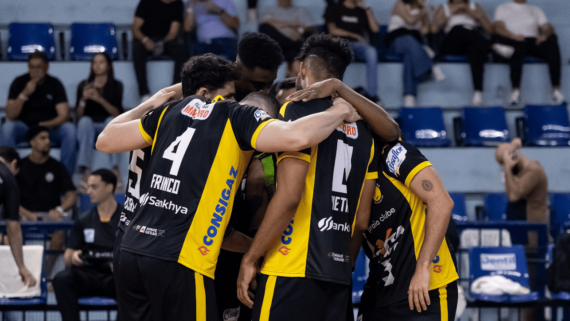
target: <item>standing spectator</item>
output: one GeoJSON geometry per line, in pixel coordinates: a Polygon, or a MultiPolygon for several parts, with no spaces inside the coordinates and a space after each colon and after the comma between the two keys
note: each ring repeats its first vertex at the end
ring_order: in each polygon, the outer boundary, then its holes
{"type": "MultiPolygon", "coordinates": [[[[76,202],[76,191],[70,175],[62,164],[49,156],[50,146],[49,130],[44,127],[31,127],[27,134],[32,150],[30,155],[21,160],[20,172],[16,177],[20,188],[21,194],[20,216],[26,221],[34,222],[39,220],[46,221],[62,221],[66,219],[66,212],[70,211],[76,202]]],[[[53,233],[49,249],[54,250],[63,250],[63,231],[53,233]]],[[[50,274],[57,257],[50,255],[46,263],[48,272],[50,274]]]]}
{"type": "Polygon", "coordinates": [[[116,298],[116,293],[112,265],[113,249],[122,207],[115,202],[114,193],[118,179],[110,170],[100,169],[92,173],[88,180],[88,191],[91,201],[97,205],[85,216],[75,220],[67,248],[64,254],[66,269],[55,276],[53,284],[58,306],[63,321],[80,321],[78,298],[88,296],[100,296],[116,298]]]}
{"type": "Polygon", "coordinates": [[[557,38],[554,27],[548,21],[543,11],[538,7],[527,4],[527,0],[514,0],[514,2],[507,3],[500,6],[496,9],[494,19],[494,28],[496,36],[496,42],[514,47],[514,52],[510,60],[510,75],[512,86],[512,90],[510,100],[511,105],[520,103],[520,84],[522,73],[522,64],[526,55],[535,56],[545,60],[548,64],[552,88],[552,102],[555,104],[560,104],[564,102],[564,97],[561,91],[560,85],[561,69],[561,62],[560,51],[557,38]]]}
{"type": "Polygon", "coordinates": [[[140,95],[144,101],[150,97],[150,92],[148,86],[146,65],[149,53],[156,57],[165,54],[171,57],[174,61],[174,70],[173,83],[179,83],[181,68],[186,59],[186,47],[178,42],[178,36],[182,22],[184,6],[181,0],[140,0],[136,10],[134,20],[132,25],[133,43],[133,60],[140,95]]]}
{"type": "Polygon", "coordinates": [[[390,22],[388,28],[389,33],[385,39],[386,45],[389,53],[401,56],[403,60],[404,106],[409,107],[415,106],[415,99],[417,95],[417,88],[419,83],[427,79],[432,73],[433,64],[428,52],[424,49],[423,40],[423,35],[428,34],[430,28],[428,15],[424,8],[425,0],[400,0],[395,3],[393,8],[390,22]]]}
{"type": "MultiPolygon", "coordinates": [[[[91,70],[88,79],[84,80],[78,85],[76,106],[79,120],[77,128],[78,141],[79,145],[77,162],[83,177],[82,181],[85,183],[90,173],[91,164],[93,156],[95,138],[112,119],[123,112],[122,102],[123,92],[123,87],[122,83],[114,78],[113,64],[111,58],[105,53],[99,53],[94,56],[91,65],[91,70]]],[[[115,173],[119,172],[118,166],[119,154],[110,154],[110,159],[115,173]]]]}
{"type": "Polygon", "coordinates": [[[186,16],[184,20],[184,30],[188,32],[197,27],[197,42],[195,45],[194,55],[200,55],[206,53],[213,53],[230,60],[234,60],[236,55],[236,36],[240,23],[236,8],[232,0],[190,0],[187,5],[186,16]]]}
{"type": "Polygon", "coordinates": [[[379,25],[371,8],[365,6],[365,0],[345,0],[341,3],[329,3],[324,14],[324,18],[329,30],[330,34],[348,39],[352,50],[356,58],[366,61],[366,90],[368,94],[374,101],[378,101],[377,90],[377,72],[378,56],[376,48],[370,45],[365,38],[366,31],[374,33],[379,32],[379,25]]]}
{"type": "Polygon", "coordinates": [[[492,25],[485,12],[481,6],[468,0],[449,0],[449,3],[439,7],[435,15],[432,30],[433,33],[438,33],[442,27],[446,35],[441,48],[441,54],[463,55],[467,55],[471,70],[474,93],[472,103],[475,107],[483,104],[483,80],[484,64],[491,47],[491,42],[484,34],[481,28],[488,34],[492,33],[492,25]]]}
{"type": "Polygon", "coordinates": [[[76,127],[68,121],[68,103],[64,87],[58,79],[48,74],[49,62],[47,55],[42,52],[35,52],[29,55],[28,62],[29,72],[16,78],[11,84],[6,105],[6,121],[2,128],[3,145],[13,147],[18,143],[25,141],[26,133],[30,127],[41,126],[48,128],[50,139],[61,144],[61,160],[70,175],[74,172],[76,160],[76,127]]]}
{"type": "Polygon", "coordinates": [[[288,64],[287,77],[296,77],[299,71],[300,62],[295,59],[300,50],[306,35],[312,33],[314,22],[313,17],[307,8],[299,7],[294,7],[291,0],[277,0],[277,7],[270,7],[259,9],[259,31],[268,35],[279,43],[284,53],[285,58],[288,64]]]}

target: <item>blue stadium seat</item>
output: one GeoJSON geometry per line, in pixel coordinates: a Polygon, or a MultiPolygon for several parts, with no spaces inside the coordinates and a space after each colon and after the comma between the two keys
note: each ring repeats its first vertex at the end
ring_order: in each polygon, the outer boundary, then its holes
{"type": "Polygon", "coordinates": [[[84,298],[79,298],[78,301],[80,305],[93,306],[113,306],[117,305],[117,303],[114,299],[105,297],[82,297],[84,298]]]}
{"type": "MultiPolygon", "coordinates": [[[[469,249],[470,281],[470,288],[474,281],[482,276],[501,275],[520,284],[525,288],[530,289],[528,269],[524,247],[521,245],[515,245],[511,247],[474,247],[469,249]]],[[[507,303],[534,302],[538,300],[538,292],[531,292],[527,294],[515,295],[505,295],[487,294],[481,293],[477,294],[470,291],[470,296],[474,299],[480,301],[485,301],[507,303]]]]}
{"type": "Polygon", "coordinates": [[[363,250],[361,249],[356,261],[352,278],[353,279],[352,288],[352,303],[360,303],[364,285],[365,285],[367,280],[366,267],[366,256],[363,250]]]}
{"type": "Polygon", "coordinates": [[[528,105],[525,107],[524,128],[525,133],[523,137],[526,144],[536,146],[570,146],[570,123],[568,111],[566,103],[559,105],[528,105]]]}
{"type": "Polygon", "coordinates": [[[86,61],[91,61],[94,54],[98,53],[105,52],[114,60],[119,58],[116,36],[116,28],[114,24],[110,23],[73,23],[70,27],[71,31],[70,54],[71,60],[86,61]]]}
{"type": "Polygon", "coordinates": [[[400,110],[399,115],[401,122],[402,135],[407,142],[420,147],[433,147],[448,146],[450,145],[450,141],[447,136],[443,119],[442,109],[439,107],[433,107],[411,108],[402,107],[400,110]]]}
{"type": "Polygon", "coordinates": [[[468,61],[467,56],[463,55],[443,55],[441,59],[442,62],[455,63],[467,63],[468,61]]]}
{"type": "Polygon", "coordinates": [[[551,234],[555,240],[559,234],[564,232],[565,228],[565,224],[570,223],[570,193],[552,193],[550,196],[550,204],[552,210],[550,214],[551,216],[551,234]]]}
{"type": "Polygon", "coordinates": [[[468,219],[466,211],[465,199],[465,195],[462,193],[449,193],[450,196],[454,203],[454,207],[452,211],[452,218],[456,221],[467,221],[468,219]]]}
{"type": "Polygon", "coordinates": [[[484,197],[485,220],[492,221],[503,221],[507,219],[506,212],[509,200],[508,199],[508,195],[505,193],[486,193],[484,197]]]}
{"type": "Polygon", "coordinates": [[[510,139],[506,121],[505,112],[502,107],[463,107],[463,118],[458,122],[461,128],[456,128],[456,132],[460,133],[461,137],[455,137],[459,140],[457,145],[474,146],[494,146],[500,143],[508,142],[510,139]]]}
{"type": "Polygon", "coordinates": [[[11,23],[9,26],[9,34],[7,52],[7,56],[8,60],[19,61],[28,61],[28,54],[38,51],[45,52],[50,60],[54,60],[56,56],[54,36],[54,28],[52,24],[48,23],[11,23]]]}

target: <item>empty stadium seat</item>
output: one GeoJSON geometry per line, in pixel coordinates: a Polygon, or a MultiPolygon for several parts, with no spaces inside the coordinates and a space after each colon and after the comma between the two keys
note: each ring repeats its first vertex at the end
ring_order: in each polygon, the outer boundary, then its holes
{"type": "Polygon", "coordinates": [[[570,223],[570,193],[552,193],[550,196],[550,204],[552,210],[550,214],[551,216],[551,231],[552,237],[556,239],[559,234],[564,232],[568,227],[570,223]]]}
{"type": "Polygon", "coordinates": [[[507,219],[507,215],[506,215],[508,203],[509,202],[507,193],[488,193],[484,195],[484,208],[485,212],[484,219],[491,221],[503,221],[507,219]]]}
{"type": "Polygon", "coordinates": [[[360,303],[364,285],[365,285],[367,280],[366,267],[367,262],[365,252],[360,248],[360,252],[356,260],[353,274],[352,279],[353,280],[352,285],[352,303],[360,303]]]}
{"type": "Polygon", "coordinates": [[[470,272],[470,282],[469,295],[474,299],[480,301],[485,301],[507,303],[534,302],[538,300],[538,292],[531,292],[527,294],[513,295],[502,294],[502,295],[493,294],[475,293],[471,292],[471,285],[477,279],[484,276],[501,275],[511,280],[520,284],[525,288],[530,289],[529,276],[525,252],[523,245],[515,245],[511,247],[474,247],[469,250],[470,272]]]}
{"type": "Polygon", "coordinates": [[[452,218],[456,221],[467,221],[468,219],[466,211],[465,199],[465,195],[462,193],[449,193],[450,196],[454,203],[454,207],[452,211],[452,218]]]}
{"type": "Polygon", "coordinates": [[[11,23],[9,26],[9,34],[7,52],[7,56],[8,60],[21,61],[28,61],[28,54],[38,51],[45,52],[50,60],[54,60],[56,56],[54,36],[54,26],[50,23],[11,23]]]}
{"type": "Polygon", "coordinates": [[[450,141],[447,137],[443,118],[442,109],[438,107],[433,107],[411,108],[404,107],[400,109],[399,116],[403,138],[408,142],[419,147],[433,147],[448,146],[450,145],[450,141]]]}
{"type": "Polygon", "coordinates": [[[454,123],[455,137],[458,145],[471,146],[493,146],[510,141],[506,120],[504,108],[500,107],[463,107],[463,118],[454,118],[454,123]]]}
{"type": "Polygon", "coordinates": [[[519,136],[522,136],[524,145],[543,146],[570,146],[570,121],[566,103],[559,105],[527,105],[525,108],[525,117],[517,118],[517,131],[519,136]]]}
{"type": "Polygon", "coordinates": [[[98,53],[105,52],[114,60],[119,58],[116,35],[116,28],[114,24],[110,23],[73,23],[70,28],[71,28],[70,55],[71,60],[86,61],[91,61],[94,54],[98,53]]]}

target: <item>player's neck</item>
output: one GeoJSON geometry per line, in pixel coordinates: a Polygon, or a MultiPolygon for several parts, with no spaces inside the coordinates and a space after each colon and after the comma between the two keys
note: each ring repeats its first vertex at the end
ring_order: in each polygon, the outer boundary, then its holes
{"type": "Polygon", "coordinates": [[[101,221],[106,221],[110,220],[110,219],[114,213],[117,207],[117,203],[115,200],[113,194],[106,199],[98,204],[97,207],[98,214],[100,218],[101,221]]]}

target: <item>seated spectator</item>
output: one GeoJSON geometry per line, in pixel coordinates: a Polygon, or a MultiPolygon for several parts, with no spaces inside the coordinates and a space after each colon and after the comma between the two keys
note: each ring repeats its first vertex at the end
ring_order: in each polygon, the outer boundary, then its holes
{"type": "Polygon", "coordinates": [[[282,49],[286,60],[288,64],[287,77],[296,77],[299,71],[300,62],[295,59],[306,37],[312,32],[314,23],[312,15],[307,8],[299,7],[294,7],[291,0],[277,0],[277,7],[267,7],[259,10],[259,31],[268,35],[278,42],[282,49]]]}
{"type": "Polygon", "coordinates": [[[48,128],[50,139],[61,144],[61,160],[70,175],[74,172],[76,160],[76,127],[68,121],[68,103],[64,87],[58,79],[48,74],[49,62],[47,55],[42,52],[35,52],[29,55],[28,62],[29,72],[16,78],[11,84],[6,105],[6,121],[2,127],[2,133],[3,145],[13,147],[24,141],[29,128],[36,126],[42,126],[48,128]]]}
{"type": "MultiPolygon", "coordinates": [[[[76,190],[69,174],[61,163],[50,157],[50,145],[49,130],[44,127],[31,127],[27,134],[32,150],[30,155],[21,160],[20,171],[16,177],[21,193],[20,215],[24,221],[32,222],[39,221],[63,221],[69,217],[69,212],[76,203],[76,190]]],[[[63,250],[63,231],[53,233],[49,248],[53,250],[63,250]]],[[[51,254],[46,262],[48,274],[51,272],[57,257],[51,254]]]]}
{"type": "MultiPolygon", "coordinates": [[[[400,0],[395,3],[393,8],[390,22],[388,26],[388,34],[385,39],[386,45],[390,54],[401,56],[403,60],[404,106],[409,107],[415,106],[415,99],[417,95],[417,90],[418,84],[428,79],[432,72],[433,65],[431,57],[424,48],[423,35],[429,33],[429,18],[427,13],[424,9],[425,0],[400,0]]],[[[437,69],[441,75],[442,80],[444,75],[437,69]]]]}
{"type": "Polygon", "coordinates": [[[324,14],[324,18],[329,30],[332,35],[348,39],[355,57],[366,62],[366,90],[368,94],[374,101],[378,101],[377,90],[377,72],[378,56],[376,48],[370,45],[364,37],[367,31],[374,33],[379,32],[379,25],[371,8],[365,6],[364,0],[345,0],[337,4],[333,3],[329,3],[324,14]]]}
{"type": "Polygon", "coordinates": [[[197,41],[194,47],[194,55],[201,55],[205,53],[213,53],[230,60],[234,60],[236,56],[237,33],[240,23],[236,8],[232,0],[190,0],[187,4],[186,16],[184,20],[184,29],[187,33],[197,27],[197,41]]]}
{"type": "Polygon", "coordinates": [[[292,78],[287,78],[281,81],[274,84],[270,89],[268,94],[276,98],[280,105],[281,106],[287,102],[286,98],[297,91],[296,86],[296,78],[290,77],[292,78]]]}
{"type": "Polygon", "coordinates": [[[93,172],[88,180],[88,191],[92,203],[97,204],[90,212],[83,217],[76,219],[73,226],[67,248],[64,254],[65,270],[57,274],[53,280],[53,286],[61,316],[63,321],[80,321],[80,315],[78,299],[87,296],[99,296],[116,298],[116,293],[112,265],[113,249],[122,207],[115,202],[114,193],[118,179],[110,170],[101,169],[93,172]]]}
{"type": "MultiPolygon", "coordinates": [[[[94,56],[91,65],[91,70],[88,79],[82,81],[77,88],[77,98],[76,105],[79,121],[77,126],[78,144],[79,146],[77,163],[83,176],[82,182],[85,184],[90,172],[93,155],[95,138],[112,119],[123,112],[122,102],[123,92],[123,87],[122,83],[114,78],[113,64],[111,58],[105,53],[99,53],[94,56]]],[[[111,164],[115,173],[119,173],[119,154],[110,154],[111,164]]]]}
{"type": "Polygon", "coordinates": [[[149,54],[156,57],[160,56],[164,54],[170,56],[174,61],[174,68],[173,83],[179,83],[181,68],[187,57],[186,47],[178,41],[178,36],[182,22],[184,6],[181,0],[140,0],[136,10],[134,20],[132,26],[133,44],[132,51],[134,67],[138,85],[139,95],[145,100],[150,97],[150,92],[148,86],[146,65],[149,54]]]}
{"type": "Polygon", "coordinates": [[[434,17],[434,21],[432,27],[432,33],[438,33],[442,28],[445,34],[445,38],[440,50],[441,55],[449,54],[454,55],[466,55],[470,65],[472,79],[474,90],[472,105],[479,106],[483,104],[483,81],[484,63],[490,51],[491,45],[490,41],[485,33],[489,34],[492,33],[492,25],[485,12],[480,5],[468,0],[449,0],[449,2],[439,7],[434,17]]]}
{"type": "Polygon", "coordinates": [[[522,66],[525,56],[536,56],[548,62],[552,88],[552,102],[559,105],[565,101],[560,87],[561,67],[561,59],[557,36],[556,36],[554,27],[549,23],[543,11],[538,7],[527,4],[527,0],[514,0],[514,2],[507,3],[500,6],[496,9],[494,19],[494,29],[496,36],[495,41],[500,44],[508,45],[514,48],[514,52],[510,58],[510,74],[512,89],[510,100],[511,105],[520,103],[520,84],[522,73],[522,66]]]}

